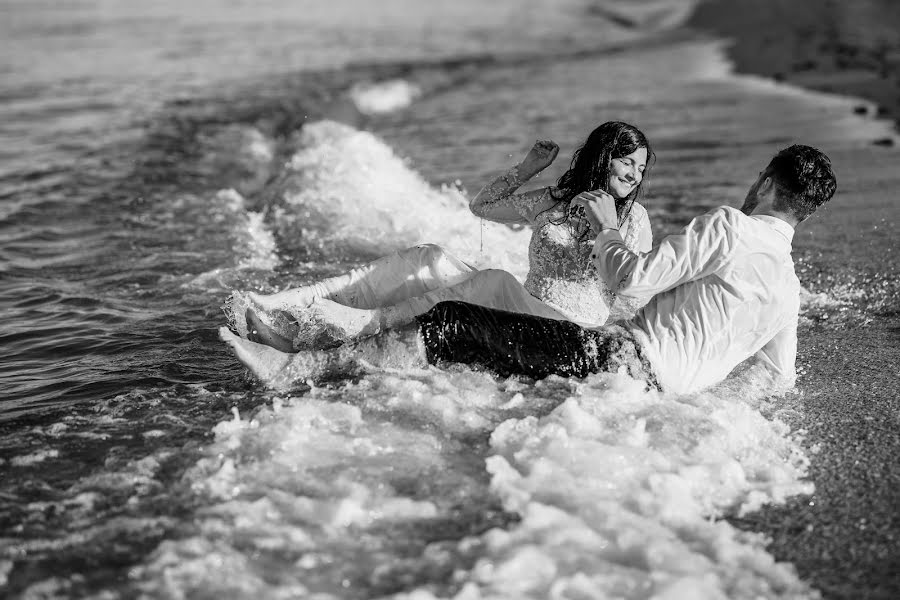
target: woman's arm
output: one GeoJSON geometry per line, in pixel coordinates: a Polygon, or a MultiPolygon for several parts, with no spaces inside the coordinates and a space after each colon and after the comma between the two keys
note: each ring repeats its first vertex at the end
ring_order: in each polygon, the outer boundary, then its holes
{"type": "Polygon", "coordinates": [[[554,206],[556,202],[551,193],[551,188],[547,187],[520,194],[514,193],[524,182],[530,179],[552,163],[558,152],[558,146],[551,141],[537,141],[522,162],[495,179],[481,190],[470,202],[470,208],[476,216],[503,223],[532,223],[537,215],[554,206]]]}

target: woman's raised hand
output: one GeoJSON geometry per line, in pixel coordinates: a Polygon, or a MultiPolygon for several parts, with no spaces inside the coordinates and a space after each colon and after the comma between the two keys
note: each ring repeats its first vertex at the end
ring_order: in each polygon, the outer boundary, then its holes
{"type": "Polygon", "coordinates": [[[531,178],[551,164],[556,157],[559,151],[559,146],[551,140],[537,140],[526,156],[519,165],[519,175],[524,180],[531,178]]]}

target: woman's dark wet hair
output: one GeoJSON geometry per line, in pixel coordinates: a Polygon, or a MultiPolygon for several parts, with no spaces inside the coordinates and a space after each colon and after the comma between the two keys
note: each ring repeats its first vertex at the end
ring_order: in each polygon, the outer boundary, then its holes
{"type": "Polygon", "coordinates": [[[553,195],[558,203],[569,202],[580,193],[598,189],[607,190],[612,160],[626,156],[641,148],[646,148],[648,156],[643,180],[628,197],[615,200],[620,222],[628,214],[634,201],[642,195],[643,186],[655,157],[647,137],[637,128],[624,122],[610,121],[602,124],[592,131],[582,146],[575,151],[569,168],[557,181],[557,189],[553,195]]]}
{"type": "Polygon", "coordinates": [[[796,144],[782,150],[772,159],[766,171],[776,184],[777,192],[776,209],[790,211],[799,221],[805,219],[831,198],[836,190],[836,178],[833,172],[830,159],[818,149],[808,146],[796,144]]]}

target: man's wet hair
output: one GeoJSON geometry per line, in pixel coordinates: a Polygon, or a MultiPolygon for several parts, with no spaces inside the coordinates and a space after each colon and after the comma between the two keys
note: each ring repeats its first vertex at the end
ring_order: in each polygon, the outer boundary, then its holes
{"type": "Polygon", "coordinates": [[[799,221],[806,218],[834,196],[836,188],[836,178],[833,172],[830,159],[818,149],[804,145],[796,144],[782,150],[773,158],[768,166],[767,171],[777,186],[778,191],[775,209],[790,211],[799,221]]]}

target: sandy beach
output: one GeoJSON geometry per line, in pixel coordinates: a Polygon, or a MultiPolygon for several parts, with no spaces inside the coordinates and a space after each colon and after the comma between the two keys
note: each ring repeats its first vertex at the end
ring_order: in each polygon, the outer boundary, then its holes
{"type": "MultiPolygon", "coordinates": [[[[896,309],[900,215],[896,199],[900,176],[893,138],[874,138],[869,152],[834,157],[840,191],[826,212],[797,234],[795,250],[802,262],[800,277],[815,292],[827,292],[843,285],[852,288],[860,272],[887,285],[882,303],[861,295],[854,302],[863,320],[851,319],[840,328],[813,326],[801,331],[799,357],[803,408],[799,426],[808,432],[805,444],[811,451],[811,477],[817,493],[737,520],[734,524],[772,536],[771,552],[780,560],[793,562],[801,576],[828,598],[900,598],[900,424],[900,316],[896,309]],[[842,263],[828,239],[854,237],[860,249],[842,263]],[[864,192],[869,201],[861,205],[856,192],[864,192]]],[[[874,117],[900,120],[900,4],[891,1],[769,0],[712,0],[700,4],[689,25],[733,40],[728,52],[738,71],[766,76],[811,89],[864,98],[854,111],[874,117]]]]}

